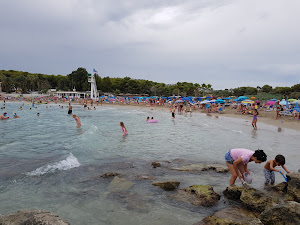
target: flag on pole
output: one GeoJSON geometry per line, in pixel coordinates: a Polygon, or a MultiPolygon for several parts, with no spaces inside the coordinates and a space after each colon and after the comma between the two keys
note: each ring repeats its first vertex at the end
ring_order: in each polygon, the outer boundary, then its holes
{"type": "Polygon", "coordinates": [[[93,72],[96,73],[98,72],[93,68],[93,72]]]}

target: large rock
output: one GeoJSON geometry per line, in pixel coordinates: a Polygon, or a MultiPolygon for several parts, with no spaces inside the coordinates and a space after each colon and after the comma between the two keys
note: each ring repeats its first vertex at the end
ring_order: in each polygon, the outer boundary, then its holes
{"type": "Polygon", "coordinates": [[[300,224],[300,203],[299,203],[292,201],[281,205],[275,206],[261,213],[259,217],[262,222],[266,225],[291,225],[300,224]]]}
{"type": "Polygon", "coordinates": [[[172,170],[183,171],[194,171],[196,172],[201,171],[214,170],[221,173],[227,172],[230,170],[227,167],[216,164],[189,164],[191,165],[187,165],[180,167],[175,167],[171,168],[172,170]]]}
{"type": "Polygon", "coordinates": [[[290,173],[292,174],[287,174],[287,177],[289,181],[288,184],[287,193],[293,197],[296,202],[300,203],[300,173],[290,173]]]}
{"type": "Polygon", "coordinates": [[[235,207],[229,207],[231,208],[226,208],[222,210],[218,211],[212,215],[205,218],[200,222],[193,225],[216,225],[214,224],[223,225],[263,225],[263,223],[257,218],[255,214],[247,210],[235,207]]]}
{"type": "Polygon", "coordinates": [[[243,205],[249,209],[252,210],[259,212],[261,212],[265,210],[274,206],[274,205],[279,203],[279,202],[278,198],[276,198],[272,197],[261,191],[260,191],[253,189],[247,189],[242,192],[240,199],[243,205]]]}
{"type": "Polygon", "coordinates": [[[273,206],[278,203],[278,199],[279,198],[270,196],[266,193],[261,191],[259,191],[253,188],[240,187],[236,186],[231,186],[233,187],[227,187],[225,191],[223,192],[224,196],[228,198],[229,199],[240,201],[242,204],[244,206],[251,210],[258,211],[256,212],[261,212],[273,206]]]}
{"type": "Polygon", "coordinates": [[[244,190],[246,190],[246,188],[244,187],[234,186],[230,186],[226,188],[223,192],[224,196],[228,198],[228,199],[235,200],[240,200],[241,195],[244,190]]]}
{"type": "Polygon", "coordinates": [[[175,189],[179,186],[180,182],[176,181],[156,181],[158,182],[153,182],[152,185],[157,186],[167,191],[171,191],[175,189]]]}
{"type": "Polygon", "coordinates": [[[125,180],[124,178],[120,178],[116,176],[110,183],[108,187],[109,190],[115,192],[125,191],[131,188],[134,184],[133,182],[125,180]]]}
{"type": "Polygon", "coordinates": [[[0,215],[0,224],[3,225],[71,225],[68,222],[60,218],[59,217],[59,216],[46,211],[40,210],[23,210],[12,214],[6,215],[0,215]]]}
{"type": "Polygon", "coordinates": [[[217,204],[219,199],[220,199],[220,195],[215,192],[214,191],[212,187],[207,185],[194,185],[187,188],[179,190],[174,196],[173,194],[173,198],[179,201],[180,201],[192,204],[192,205],[209,207],[217,204]]]}

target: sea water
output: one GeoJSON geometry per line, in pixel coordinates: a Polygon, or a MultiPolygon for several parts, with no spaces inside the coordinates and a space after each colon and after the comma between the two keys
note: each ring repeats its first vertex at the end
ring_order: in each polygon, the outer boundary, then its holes
{"type": "MultiPolygon", "coordinates": [[[[172,194],[152,185],[152,180],[136,179],[140,175],[147,175],[155,177],[157,181],[164,180],[174,180],[182,182],[178,188],[183,188],[196,184],[210,185],[220,194],[229,185],[230,173],[217,173],[213,171],[197,172],[186,172],[171,170],[172,166],[200,163],[218,163],[225,166],[224,155],[231,148],[263,149],[271,160],[278,154],[283,154],[286,158],[286,167],[293,172],[299,170],[299,131],[284,129],[279,133],[277,127],[263,124],[258,120],[258,130],[253,130],[250,116],[243,119],[208,116],[198,113],[177,115],[173,121],[168,111],[156,108],[116,107],[112,105],[98,106],[96,110],[88,110],[78,105],[73,105],[73,113],[79,116],[82,123],[81,128],[76,128],[76,122],[67,112],[67,105],[62,108],[57,104],[39,105],[35,108],[26,103],[6,102],[6,110],[11,118],[0,122],[0,214],[6,214],[25,209],[41,209],[53,212],[75,225],[88,224],[155,224],[168,225],[181,224],[186,225],[196,223],[217,210],[228,206],[228,202],[222,197],[216,206],[208,208],[194,206],[174,200],[172,194]],[[118,172],[120,177],[132,182],[132,188],[119,192],[113,192],[109,186],[113,178],[106,179],[99,177],[106,172],[118,172]],[[129,136],[122,136],[120,121],[125,123],[129,136]],[[145,121],[148,116],[158,120],[158,123],[147,124],[145,121]],[[151,163],[155,161],[161,162],[165,167],[152,168],[151,163]],[[12,119],[14,111],[21,117],[12,119]],[[23,104],[23,110],[18,109],[23,104]]],[[[263,164],[251,163],[247,166],[255,174],[251,186],[262,190],[264,181],[263,164]]],[[[276,174],[276,183],[284,181],[280,174],[276,174]]]]}

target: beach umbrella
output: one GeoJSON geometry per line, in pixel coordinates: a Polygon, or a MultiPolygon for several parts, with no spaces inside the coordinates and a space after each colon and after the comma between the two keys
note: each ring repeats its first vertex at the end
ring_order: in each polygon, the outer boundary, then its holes
{"type": "Polygon", "coordinates": [[[268,105],[274,105],[275,103],[275,101],[269,101],[265,104],[268,105]]]}
{"type": "Polygon", "coordinates": [[[209,96],[205,97],[207,99],[213,98],[209,96]]]}
{"type": "Polygon", "coordinates": [[[288,99],[288,101],[293,102],[294,101],[298,101],[295,99],[288,99]]]}
{"type": "Polygon", "coordinates": [[[244,100],[249,98],[245,96],[239,96],[237,99],[237,101],[243,101],[244,100]]]}
{"type": "Polygon", "coordinates": [[[276,103],[277,99],[271,99],[268,101],[275,101],[276,103]]]}
{"type": "Polygon", "coordinates": [[[229,97],[227,97],[222,99],[227,100],[233,99],[229,97]]]}
{"type": "Polygon", "coordinates": [[[208,100],[204,100],[199,103],[202,104],[210,103],[210,101],[208,100]]]}
{"type": "Polygon", "coordinates": [[[225,102],[225,101],[221,99],[217,99],[215,102],[215,103],[219,103],[224,104],[225,102]]]}
{"type": "Polygon", "coordinates": [[[255,103],[259,103],[261,101],[257,100],[256,99],[255,103]]]}
{"type": "Polygon", "coordinates": [[[176,100],[175,103],[180,103],[185,101],[178,99],[180,100],[176,100]]]}
{"type": "Polygon", "coordinates": [[[286,105],[287,104],[286,100],[283,100],[278,103],[281,105],[286,105]]]}
{"type": "Polygon", "coordinates": [[[185,100],[190,101],[191,99],[187,97],[184,97],[180,100],[185,100]]]}
{"type": "Polygon", "coordinates": [[[245,100],[241,102],[244,104],[253,104],[255,102],[251,100],[245,100]]]}
{"type": "Polygon", "coordinates": [[[257,97],[251,97],[251,99],[255,99],[257,97]]]}

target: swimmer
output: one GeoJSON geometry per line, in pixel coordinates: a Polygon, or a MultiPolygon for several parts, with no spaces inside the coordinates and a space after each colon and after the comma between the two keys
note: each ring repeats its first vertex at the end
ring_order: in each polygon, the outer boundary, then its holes
{"type": "Polygon", "coordinates": [[[120,126],[121,126],[123,132],[123,136],[128,135],[128,132],[123,122],[120,122],[120,126]]]}
{"type": "Polygon", "coordinates": [[[147,117],[146,121],[149,121],[150,119],[150,117],[147,117]]]}
{"type": "Polygon", "coordinates": [[[151,121],[152,120],[155,118],[151,117],[151,121]]]}
{"type": "Polygon", "coordinates": [[[88,106],[88,110],[91,110],[90,106],[89,108],[88,106]]]}
{"type": "Polygon", "coordinates": [[[19,108],[21,111],[23,109],[21,105],[19,108]]]}
{"type": "Polygon", "coordinates": [[[81,126],[81,122],[78,116],[74,115],[73,114],[73,118],[76,120],[77,124],[77,127],[80,127],[81,126]]]}
{"type": "Polygon", "coordinates": [[[40,115],[40,113],[37,113],[38,118],[40,115]]]}
{"type": "Polygon", "coordinates": [[[96,110],[96,107],[94,105],[94,110],[96,110]]]}
{"type": "Polygon", "coordinates": [[[72,114],[72,108],[71,103],[69,103],[68,114],[72,114]]]}
{"type": "Polygon", "coordinates": [[[13,118],[19,118],[19,117],[15,112],[13,114],[13,118]]]}
{"type": "Polygon", "coordinates": [[[4,113],[0,115],[0,120],[10,119],[9,118],[11,117],[6,117],[7,113],[8,112],[4,112],[4,113]]]}

